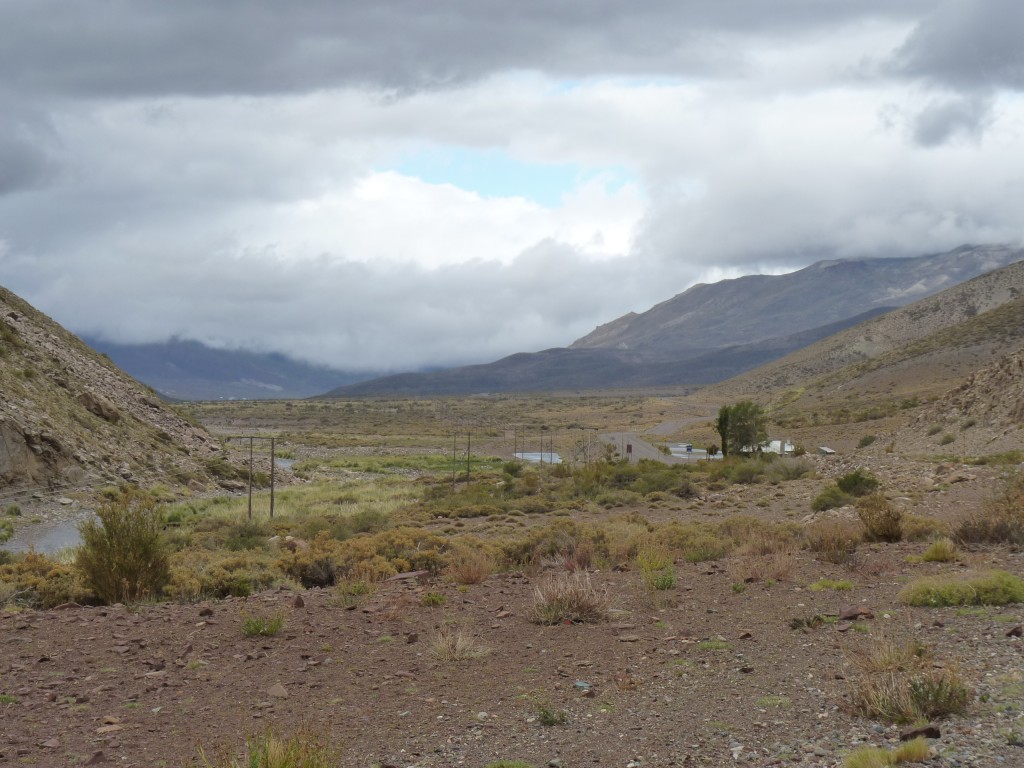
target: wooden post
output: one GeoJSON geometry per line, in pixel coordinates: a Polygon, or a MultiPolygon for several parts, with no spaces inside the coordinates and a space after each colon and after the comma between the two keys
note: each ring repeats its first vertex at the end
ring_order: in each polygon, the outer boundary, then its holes
{"type": "Polygon", "coordinates": [[[452,494],[454,495],[456,487],[456,466],[457,434],[453,429],[452,469],[452,494]]]}
{"type": "Polygon", "coordinates": [[[274,518],[275,485],[275,438],[271,437],[270,457],[271,461],[270,484],[270,518],[274,518]]]}
{"type": "Polygon", "coordinates": [[[467,448],[466,463],[467,479],[467,483],[469,482],[471,467],[470,468],[471,446],[471,432],[467,432],[467,448]]]}
{"type": "Polygon", "coordinates": [[[248,520],[252,521],[252,493],[253,471],[253,447],[254,439],[251,435],[249,438],[250,446],[250,450],[248,476],[248,520]]]}

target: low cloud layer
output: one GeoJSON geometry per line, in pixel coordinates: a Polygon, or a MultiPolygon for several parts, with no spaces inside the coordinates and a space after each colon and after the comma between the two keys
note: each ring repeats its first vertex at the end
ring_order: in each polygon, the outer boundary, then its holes
{"type": "Polygon", "coordinates": [[[348,370],[392,370],[487,361],[506,354],[564,345],[625,311],[641,311],[698,281],[799,268],[821,258],[918,255],[972,242],[1020,242],[1024,168],[1022,55],[1010,33],[1024,18],[1013,2],[841,2],[580,4],[461,2],[306,3],[84,2],[10,1],[0,11],[0,282],[76,331],[124,343],[190,338],[223,347],[275,351],[348,370]],[[498,157],[493,171],[565,186],[539,194],[535,183],[488,185],[487,157],[498,157]],[[444,179],[444,153],[485,164],[477,173],[444,179]],[[430,180],[408,171],[419,155],[431,158],[430,180]],[[578,173],[544,174],[552,165],[578,173]]]}

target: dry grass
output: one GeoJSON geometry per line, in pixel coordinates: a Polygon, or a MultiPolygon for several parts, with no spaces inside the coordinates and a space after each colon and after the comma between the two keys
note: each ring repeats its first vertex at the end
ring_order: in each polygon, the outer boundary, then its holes
{"type": "Polygon", "coordinates": [[[461,546],[453,552],[445,573],[454,581],[459,584],[475,584],[480,583],[487,579],[496,569],[496,563],[494,557],[486,552],[461,546]]]}
{"type": "Polygon", "coordinates": [[[577,572],[568,574],[560,574],[547,579],[535,588],[532,621],[539,624],[550,625],[565,623],[590,623],[604,620],[608,613],[608,603],[606,595],[598,590],[592,585],[589,575],[577,572]]]}
{"type": "Polygon", "coordinates": [[[805,540],[807,548],[828,562],[836,564],[845,564],[850,562],[858,546],[862,540],[862,534],[860,528],[852,523],[840,520],[821,520],[808,527],[805,533],[805,540]]]}
{"type": "Polygon", "coordinates": [[[777,581],[784,581],[790,579],[795,563],[795,555],[791,552],[786,551],[763,555],[745,554],[730,558],[727,570],[730,577],[734,582],[741,583],[772,580],[777,581]]]}
{"type": "Polygon", "coordinates": [[[881,493],[873,493],[860,498],[857,502],[857,512],[865,530],[864,538],[870,542],[899,542],[903,536],[902,523],[903,511],[894,505],[881,493]]]}
{"type": "Polygon", "coordinates": [[[211,759],[201,747],[199,751],[200,768],[331,768],[338,765],[338,755],[336,750],[331,747],[328,739],[317,734],[302,730],[287,738],[282,738],[270,731],[247,740],[245,760],[241,761],[228,750],[221,750],[220,755],[211,759]]]}
{"type": "Polygon", "coordinates": [[[1004,487],[1000,493],[987,501],[978,510],[967,515],[958,522],[955,532],[956,538],[962,543],[997,544],[1002,543],[1019,545],[1024,544],[1024,472],[1019,472],[1007,480],[1004,487]]]}
{"type": "Polygon", "coordinates": [[[948,577],[930,577],[916,580],[907,585],[900,593],[898,599],[908,605],[924,607],[937,607],[975,605],[1004,605],[1024,602],[1024,581],[1008,572],[997,570],[964,578],[948,577]]]}
{"type": "Polygon", "coordinates": [[[852,706],[857,713],[870,718],[899,723],[909,723],[924,719],[931,719],[962,712],[970,701],[971,693],[953,666],[934,666],[926,648],[915,640],[899,640],[884,637],[863,648],[848,651],[848,657],[859,673],[852,685],[852,706]]]}
{"type": "Polygon", "coordinates": [[[478,658],[488,653],[488,649],[480,645],[473,636],[466,628],[450,623],[445,623],[440,626],[431,642],[431,649],[436,658],[442,661],[451,662],[478,658]]]}

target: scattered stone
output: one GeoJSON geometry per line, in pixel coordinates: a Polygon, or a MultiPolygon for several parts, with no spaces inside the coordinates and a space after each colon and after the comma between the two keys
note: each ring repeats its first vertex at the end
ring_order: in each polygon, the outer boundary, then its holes
{"type": "Polygon", "coordinates": [[[847,606],[842,608],[839,614],[839,621],[853,621],[859,619],[874,619],[874,614],[869,608],[862,606],[847,606]]]}
{"type": "Polygon", "coordinates": [[[51,749],[55,749],[60,747],[60,743],[58,738],[54,737],[40,743],[40,746],[51,749]]]}
{"type": "Polygon", "coordinates": [[[106,758],[102,750],[94,753],[83,765],[88,766],[97,765],[106,762],[106,758]]]}
{"type": "Polygon", "coordinates": [[[919,737],[923,737],[931,739],[937,739],[941,737],[941,733],[940,728],[936,725],[928,723],[927,725],[905,729],[900,732],[900,741],[908,741],[919,737]]]}
{"type": "Polygon", "coordinates": [[[305,607],[305,603],[303,597],[297,594],[293,600],[293,608],[300,609],[305,607]]]}
{"type": "Polygon", "coordinates": [[[1016,625],[1007,632],[1006,635],[1008,637],[1020,637],[1024,636],[1024,625],[1016,625]]]}
{"type": "Polygon", "coordinates": [[[631,635],[627,634],[618,636],[617,641],[625,643],[632,643],[640,641],[640,637],[636,635],[631,635]]]}
{"type": "Polygon", "coordinates": [[[277,683],[268,689],[267,693],[270,697],[283,699],[288,698],[288,691],[281,683],[277,683]]]}
{"type": "Polygon", "coordinates": [[[407,644],[415,644],[419,639],[419,634],[415,632],[411,632],[406,635],[405,639],[407,644]]]}
{"type": "Polygon", "coordinates": [[[739,640],[749,640],[753,638],[753,634],[748,631],[743,631],[739,636],[739,640]]]}
{"type": "Polygon", "coordinates": [[[118,732],[124,730],[124,726],[119,724],[111,724],[102,726],[96,729],[96,733],[101,735],[106,734],[118,732]]]}
{"type": "Polygon", "coordinates": [[[213,615],[213,609],[207,606],[199,610],[199,617],[208,617],[213,615]]]}

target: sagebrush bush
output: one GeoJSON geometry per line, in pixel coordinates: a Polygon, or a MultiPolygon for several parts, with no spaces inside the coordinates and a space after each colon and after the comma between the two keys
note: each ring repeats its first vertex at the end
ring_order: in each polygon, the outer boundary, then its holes
{"type": "Polygon", "coordinates": [[[914,606],[931,607],[978,605],[1004,605],[1024,602],[1024,581],[1005,571],[995,570],[986,573],[964,578],[950,577],[929,577],[913,581],[901,590],[898,599],[903,603],[914,606]]]}
{"type": "Polygon", "coordinates": [[[859,498],[856,505],[858,516],[864,526],[865,532],[864,538],[870,542],[897,542],[901,540],[903,535],[902,525],[903,511],[888,501],[882,493],[874,493],[859,498]]]}
{"type": "Polygon", "coordinates": [[[667,590],[673,588],[676,579],[674,563],[674,558],[668,548],[658,544],[647,544],[640,549],[637,556],[637,565],[645,588],[652,590],[667,590]]]}
{"type": "Polygon", "coordinates": [[[35,608],[52,608],[65,603],[73,602],[82,604],[96,602],[96,597],[84,583],[80,571],[68,565],[54,561],[42,554],[32,551],[16,556],[9,562],[0,564],[0,592],[3,604],[9,602],[35,608]]]}
{"type": "Polygon", "coordinates": [[[83,521],[79,526],[82,543],[76,554],[76,567],[82,573],[84,581],[102,601],[107,603],[132,602],[159,597],[170,576],[168,548],[162,538],[163,521],[160,508],[150,495],[135,491],[126,491],[117,498],[101,504],[96,511],[96,518],[83,521]]]}
{"type": "Polygon", "coordinates": [[[862,468],[859,468],[844,475],[837,480],[836,484],[839,488],[843,492],[856,497],[864,496],[875,492],[880,487],[880,481],[870,472],[862,468]]]}
{"type": "Polygon", "coordinates": [[[853,503],[854,497],[850,494],[845,492],[837,485],[833,483],[825,486],[819,494],[812,500],[811,505],[812,511],[824,511],[844,506],[853,503]]]}
{"type": "Polygon", "coordinates": [[[476,584],[482,582],[495,571],[496,567],[495,559],[489,551],[465,546],[457,546],[452,552],[445,573],[454,581],[459,584],[476,584]]]}

